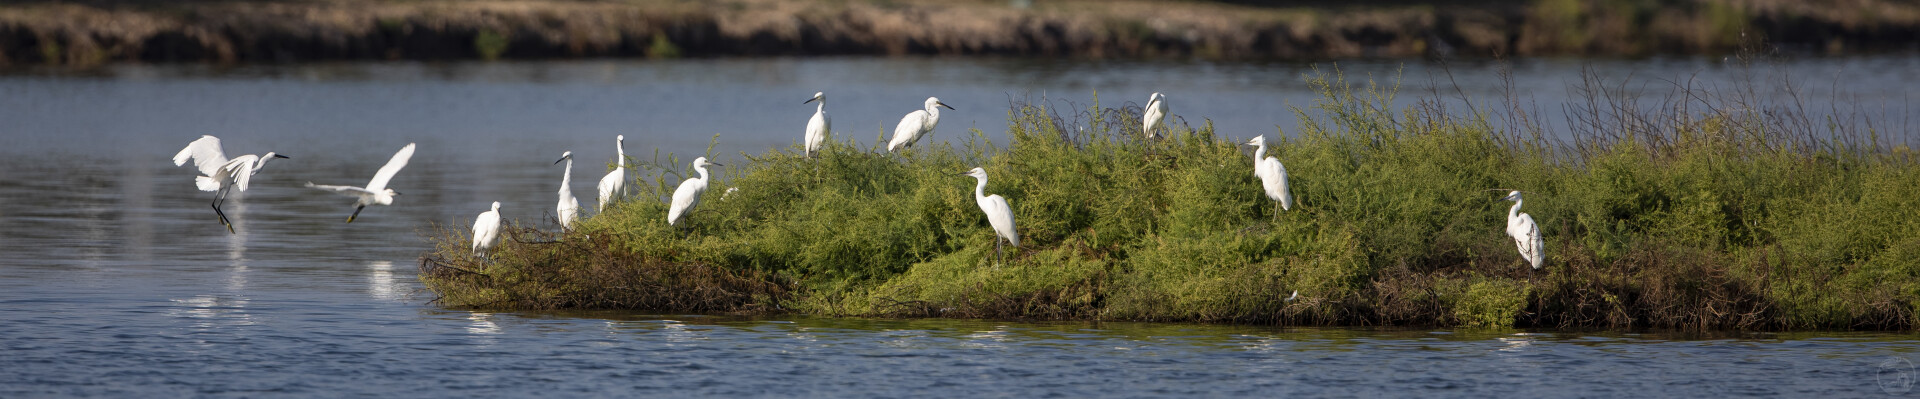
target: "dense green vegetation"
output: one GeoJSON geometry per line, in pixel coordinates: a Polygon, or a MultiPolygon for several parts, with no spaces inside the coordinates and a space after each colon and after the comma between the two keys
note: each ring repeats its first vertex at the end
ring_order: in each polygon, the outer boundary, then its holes
{"type": "Polygon", "coordinates": [[[1517,115],[1458,112],[1431,98],[1403,110],[1391,107],[1396,86],[1351,85],[1335,72],[1306,77],[1324,98],[1294,113],[1307,122],[1302,132],[1269,135],[1270,153],[1285,162],[1298,203],[1283,213],[1261,194],[1242,143],[1255,133],[1224,134],[1205,124],[1160,141],[1140,140],[1138,112],[1094,106],[1080,111],[1019,104],[1010,111],[1010,143],[993,143],[976,130],[958,146],[928,145],[894,155],[844,140],[810,159],[789,148],[749,156],[722,171],[685,229],[665,224],[665,202],[687,163],[672,155],[638,163],[640,194],[563,234],[517,227],[489,262],[468,256],[462,228],[443,233],[421,276],[447,306],[503,309],[624,308],[683,311],[756,311],[818,314],[1374,325],[1509,326],[1720,329],[1915,328],[1920,291],[1920,173],[1913,152],[1839,116],[1822,124],[1787,118],[1756,98],[1688,93],[1695,109],[1615,107],[1596,94],[1591,113],[1570,118],[1575,138],[1554,140],[1530,123],[1490,123],[1517,115]],[[1001,262],[994,261],[992,233],[972,197],[974,179],[956,174],[978,165],[992,176],[986,190],[1007,197],[1015,210],[1023,245],[1001,262]],[[1503,232],[1507,206],[1495,188],[1528,190],[1524,211],[1539,221],[1547,242],[1545,270],[1531,274],[1503,232]]]}

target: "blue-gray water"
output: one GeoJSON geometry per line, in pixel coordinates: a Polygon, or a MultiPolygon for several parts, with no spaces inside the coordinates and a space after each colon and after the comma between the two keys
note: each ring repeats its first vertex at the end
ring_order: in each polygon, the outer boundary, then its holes
{"type": "MultiPolygon", "coordinates": [[[[339,64],[241,67],[125,66],[84,74],[32,72],[0,76],[0,396],[412,397],[527,396],[1066,396],[1735,396],[1908,397],[1920,343],[1911,333],[1826,333],[1710,335],[1548,331],[1449,331],[1118,323],[1039,323],[794,318],[746,319],[694,315],[481,313],[435,308],[414,276],[432,222],[463,227],[495,200],[507,217],[533,223],[551,214],[563,150],[576,153],[575,192],[590,209],[592,185],[613,155],[612,136],[628,135],[628,153],[649,159],[654,150],[700,152],[716,132],[722,157],[792,144],[814,108],[800,102],[823,90],[840,136],[868,143],[931,94],[959,109],[945,113],[935,140],[953,139],[976,127],[999,139],[1009,97],[1040,96],[1087,105],[1097,88],[1106,106],[1141,102],[1152,91],[1168,92],[1174,113],[1194,124],[1207,117],[1233,138],[1296,127],[1286,105],[1306,106],[1314,98],[1298,80],[1307,64],[1100,63],[1003,60],[854,58],[466,64],[339,64]],[[189,167],[173,167],[169,157],[201,133],[222,136],[229,156],[275,151],[294,157],[271,163],[228,208],[238,234],[220,228],[189,167]],[[419,142],[418,156],[392,182],[404,195],[345,224],[352,200],[299,187],[303,182],[362,185],[388,156],[407,142],[419,142]]],[[[1791,60],[1782,66],[1816,91],[1873,109],[1907,109],[1920,56],[1791,60]]],[[[1718,59],[1523,60],[1515,64],[1515,87],[1553,112],[1582,67],[1652,82],[1716,79],[1730,74],[1718,59]]],[[[1348,76],[1405,77],[1404,104],[1444,73],[1429,63],[1341,62],[1348,76]]],[[[1461,63],[1451,70],[1463,93],[1477,98],[1503,95],[1491,63],[1461,63]]]]}

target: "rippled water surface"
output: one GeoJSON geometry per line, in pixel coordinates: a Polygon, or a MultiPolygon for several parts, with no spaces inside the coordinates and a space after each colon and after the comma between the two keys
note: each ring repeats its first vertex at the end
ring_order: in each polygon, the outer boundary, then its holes
{"type": "MultiPolygon", "coordinates": [[[[1114,323],[1020,323],[983,321],[760,318],[614,313],[483,313],[435,308],[414,275],[432,223],[464,226],[496,200],[508,218],[547,226],[561,169],[551,161],[570,149],[579,161],[574,192],[591,208],[591,185],[613,158],[612,136],[628,135],[628,153],[650,159],[655,150],[701,153],[716,132],[722,159],[794,143],[813,107],[799,103],[823,90],[841,138],[867,143],[930,94],[958,108],[945,114],[935,140],[951,140],[976,127],[999,139],[1009,98],[1036,97],[1088,105],[1096,88],[1108,107],[1140,102],[1152,91],[1168,92],[1174,113],[1197,125],[1210,118],[1227,136],[1244,137],[1295,126],[1286,106],[1312,102],[1298,79],[1306,64],[1090,63],[930,59],[755,60],[461,64],[336,64],[256,67],[126,66],[81,75],[30,73],[0,76],[0,294],[0,397],[81,396],[390,397],[563,396],[1080,397],[1173,396],[1665,396],[1910,397],[1920,339],[1895,332],[1692,335],[1549,331],[1449,331],[1114,323]],[[276,151],[294,158],[274,162],[226,207],[237,233],[221,228],[187,167],[173,167],[169,157],[200,134],[220,135],[229,155],[276,151]],[[404,195],[346,225],[351,199],[305,189],[302,182],[362,185],[389,155],[407,142],[419,142],[418,156],[392,182],[404,195]]],[[[1794,60],[1787,69],[1872,107],[1900,109],[1920,83],[1898,77],[1920,65],[1917,57],[1794,60]]],[[[1716,60],[1530,61],[1515,63],[1515,84],[1555,109],[1580,67],[1652,80],[1726,76],[1716,60]]],[[[1341,64],[1349,76],[1405,76],[1411,92],[1444,71],[1431,64],[1372,61],[1341,64]]],[[[1478,97],[1502,94],[1490,63],[1453,66],[1462,92],[1478,97]]]]}

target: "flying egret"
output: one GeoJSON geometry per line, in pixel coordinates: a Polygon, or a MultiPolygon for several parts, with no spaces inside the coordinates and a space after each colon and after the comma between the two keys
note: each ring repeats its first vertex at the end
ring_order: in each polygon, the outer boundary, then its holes
{"type": "Polygon", "coordinates": [[[1506,230],[1507,234],[1515,240],[1518,251],[1521,255],[1531,266],[1533,270],[1541,269],[1544,258],[1544,243],[1540,230],[1532,217],[1528,214],[1518,212],[1523,204],[1521,191],[1514,190],[1501,200],[1516,202],[1509,210],[1506,230]]]}
{"type": "Polygon", "coordinates": [[[1299,299],[1299,294],[1297,290],[1293,290],[1291,295],[1283,300],[1283,302],[1291,302],[1295,301],[1299,299]]]}
{"type": "Polygon", "coordinates": [[[976,201],[981,209],[986,215],[995,234],[996,256],[1001,256],[1000,239],[1004,239],[1013,246],[1017,248],[1019,244],[1019,239],[1012,210],[1006,199],[999,195],[985,195],[984,190],[987,184],[987,174],[983,168],[976,167],[967,172],[959,174],[973,177],[978,180],[975,192],[976,201]]]}
{"type": "Polygon", "coordinates": [[[1252,139],[1243,145],[1255,146],[1254,161],[1254,175],[1262,181],[1264,192],[1269,199],[1277,201],[1282,210],[1289,210],[1294,201],[1293,195],[1291,193],[1286,170],[1282,163],[1276,158],[1266,156],[1266,142],[1263,135],[1252,139]]]}
{"type": "Polygon", "coordinates": [[[624,135],[617,135],[616,139],[617,159],[617,167],[602,178],[598,185],[598,198],[599,202],[596,212],[604,212],[606,206],[612,201],[625,196],[624,186],[626,182],[625,173],[624,135]]]}
{"type": "Polygon", "coordinates": [[[480,213],[473,226],[472,247],[474,255],[481,256],[489,252],[499,239],[499,234],[502,229],[502,223],[499,211],[501,204],[496,201],[492,203],[490,211],[480,213]]]}
{"type": "Polygon", "coordinates": [[[682,181],[673,194],[667,217],[670,226],[684,219],[694,206],[699,204],[700,198],[708,186],[710,180],[707,166],[723,166],[725,165],[710,162],[704,157],[698,157],[692,163],[692,168],[699,173],[699,178],[689,178],[682,181]]]}
{"type": "Polygon", "coordinates": [[[888,150],[892,152],[901,148],[910,147],[919,140],[932,133],[940,118],[940,111],[936,108],[943,107],[953,110],[954,108],[945,104],[935,97],[929,97],[924,104],[924,109],[914,111],[904,116],[899,123],[888,145],[888,150]]]}
{"type": "Polygon", "coordinates": [[[400,195],[400,193],[387,187],[389,182],[399,170],[405,167],[415,151],[415,143],[409,143],[394,154],[390,160],[378,170],[372,179],[363,187],[324,185],[318,185],[308,182],[305,186],[324,190],[358,198],[355,203],[356,209],[347,219],[346,223],[351,223],[364,208],[369,205],[391,205],[394,196],[400,195]]]}
{"type": "Polygon", "coordinates": [[[558,202],[556,210],[557,217],[563,229],[570,229],[572,223],[578,215],[579,203],[572,193],[570,184],[571,178],[571,169],[573,162],[571,151],[566,151],[560,159],[555,162],[555,165],[563,161],[566,163],[561,184],[558,193],[558,202]]]}
{"type": "Polygon", "coordinates": [[[1151,94],[1148,102],[1143,108],[1143,131],[1146,137],[1150,139],[1160,138],[1156,133],[1154,128],[1162,125],[1169,111],[1166,101],[1165,96],[1158,92],[1151,94]]]}
{"type": "Polygon", "coordinates": [[[249,154],[229,159],[224,155],[220,139],[210,135],[203,135],[176,154],[173,159],[176,166],[182,166],[189,160],[193,160],[196,167],[203,175],[195,178],[198,190],[217,192],[211,206],[215,210],[220,222],[233,234],[234,230],[230,221],[224,213],[221,206],[231,190],[246,191],[251,176],[259,172],[273,158],[290,158],[270,151],[262,155],[249,154]]]}
{"type": "Polygon", "coordinates": [[[811,99],[802,103],[818,102],[815,113],[807,124],[804,139],[804,150],[806,155],[810,157],[824,144],[830,132],[831,124],[830,118],[824,113],[824,92],[817,92],[811,99]]]}

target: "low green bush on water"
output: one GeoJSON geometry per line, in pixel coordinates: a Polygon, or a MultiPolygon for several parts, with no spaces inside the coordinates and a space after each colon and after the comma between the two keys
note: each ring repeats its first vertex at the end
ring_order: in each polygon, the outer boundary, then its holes
{"type": "Polygon", "coordinates": [[[1324,97],[1298,114],[1305,129],[1292,135],[1269,134],[1269,153],[1285,162],[1298,203],[1285,212],[1263,196],[1243,143],[1253,132],[1226,137],[1205,124],[1159,141],[1142,140],[1133,111],[1095,106],[1062,117],[1045,106],[1016,105],[1004,147],[973,130],[957,145],[929,144],[894,155],[850,142],[833,142],[812,159],[793,149],[773,150],[724,167],[684,226],[667,226],[665,203],[688,163],[671,155],[637,163],[639,194],[559,234],[517,228],[486,262],[470,256],[459,229],[437,235],[438,249],[424,260],[422,278],[446,306],[517,309],[592,308],[946,317],[1190,321],[1309,324],[1740,329],[1849,328],[1912,329],[1920,296],[1920,175],[1913,152],[1842,123],[1821,127],[1783,122],[1767,106],[1693,94],[1707,112],[1623,111],[1634,118],[1575,118],[1573,140],[1548,140],[1535,128],[1494,125],[1486,115],[1454,113],[1428,99],[1404,110],[1390,107],[1396,87],[1352,86],[1334,72],[1306,78],[1324,97]],[[1530,272],[1503,231],[1508,205],[1496,188],[1528,191],[1523,210],[1539,222],[1547,242],[1545,270],[1530,272]],[[995,257],[995,238],[973,197],[974,179],[956,174],[977,165],[989,171],[988,193],[1004,195],[1014,208],[1022,246],[995,257]]]}

